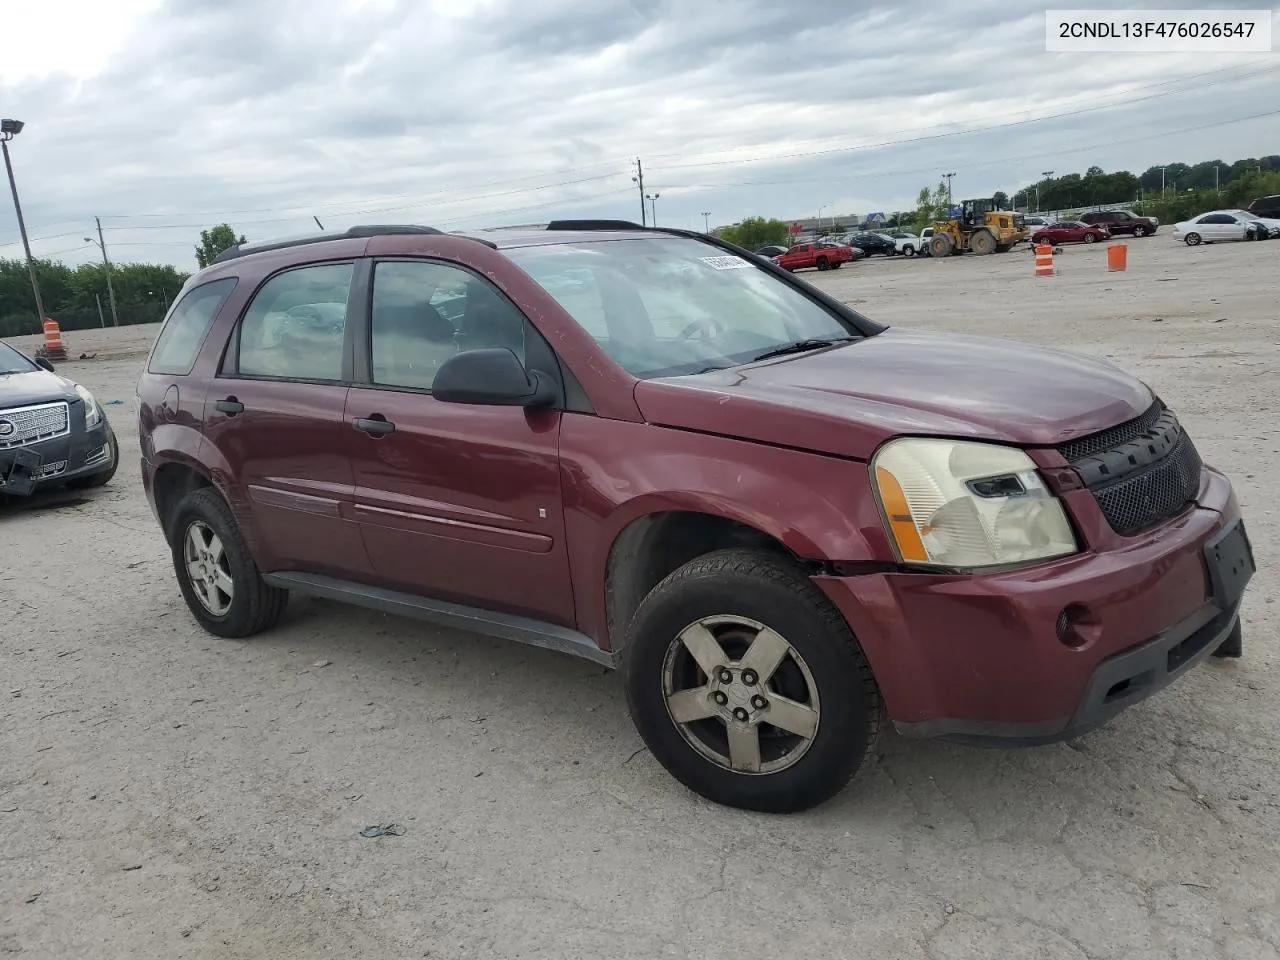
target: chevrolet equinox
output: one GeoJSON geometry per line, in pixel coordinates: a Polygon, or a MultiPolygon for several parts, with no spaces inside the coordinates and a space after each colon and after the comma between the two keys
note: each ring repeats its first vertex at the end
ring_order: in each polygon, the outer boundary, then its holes
{"type": "Polygon", "coordinates": [[[721,804],[774,812],[805,810],[835,795],[856,771],[886,719],[905,735],[1024,746],[1079,736],[1213,656],[1240,656],[1240,602],[1255,563],[1229,479],[1204,463],[1176,416],[1148,386],[1103,361],[1013,342],[881,326],[761,257],[706,235],[612,221],[562,221],[535,228],[452,234],[421,226],[374,226],[229,249],[187,282],[165,319],[138,385],[142,472],[147,496],[170,546],[179,587],[194,617],[213,635],[242,638],[276,625],[293,590],[533,644],[622,669],[630,714],[653,756],[685,786],[721,804]]]}

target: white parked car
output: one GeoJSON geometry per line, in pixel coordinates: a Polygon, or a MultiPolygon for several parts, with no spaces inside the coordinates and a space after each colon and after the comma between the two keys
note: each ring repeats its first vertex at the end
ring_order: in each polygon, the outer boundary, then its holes
{"type": "Polygon", "coordinates": [[[1175,240],[1181,240],[1190,246],[1211,242],[1267,239],[1280,236],[1280,221],[1259,217],[1247,211],[1235,209],[1211,211],[1174,225],[1172,235],[1175,240]],[[1264,229],[1267,235],[1261,235],[1264,229]]]}
{"type": "Polygon", "coordinates": [[[920,236],[906,232],[880,233],[880,235],[894,240],[896,255],[914,256],[922,252],[927,242],[920,236]]]}

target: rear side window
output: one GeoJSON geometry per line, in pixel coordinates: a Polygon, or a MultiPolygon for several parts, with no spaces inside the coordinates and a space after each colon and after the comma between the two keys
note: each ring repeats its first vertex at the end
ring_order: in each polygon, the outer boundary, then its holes
{"type": "Polygon", "coordinates": [[[258,291],[241,321],[237,369],[240,376],[277,379],[335,381],[341,380],[347,304],[354,264],[347,263],[321,264],[288,270],[269,279],[258,291]]]}
{"type": "Polygon", "coordinates": [[[155,344],[148,366],[148,372],[155,374],[184,376],[190,373],[201,347],[214,319],[237,283],[237,277],[225,277],[193,288],[179,301],[166,322],[155,344]]]}

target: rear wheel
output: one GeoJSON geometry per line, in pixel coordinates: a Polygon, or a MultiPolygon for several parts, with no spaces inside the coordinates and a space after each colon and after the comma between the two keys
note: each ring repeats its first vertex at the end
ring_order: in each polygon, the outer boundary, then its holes
{"type": "Polygon", "coordinates": [[[908,245],[903,247],[903,255],[907,257],[914,257],[916,253],[915,246],[908,245]]]}
{"type": "Polygon", "coordinates": [[[188,494],[177,506],[170,529],[170,541],[174,567],[185,601],[196,619],[209,633],[228,638],[241,638],[267,630],[278,622],[287,604],[289,592],[267,585],[252,557],[227,504],[213,487],[205,487],[188,494]]]}
{"type": "Polygon", "coordinates": [[[869,667],[847,624],[819,589],[788,559],[757,551],[725,549],[696,559],[669,575],[644,599],[631,624],[622,657],[630,713],[648,748],[667,771],[687,787],[713,801],[735,807],[770,812],[795,812],[815,806],[837,794],[854,774],[877,735],[882,714],[881,699],[869,667]]]}
{"type": "Polygon", "coordinates": [[[970,251],[979,255],[986,255],[995,252],[997,245],[996,237],[988,230],[980,229],[973,233],[969,242],[970,251]]]}

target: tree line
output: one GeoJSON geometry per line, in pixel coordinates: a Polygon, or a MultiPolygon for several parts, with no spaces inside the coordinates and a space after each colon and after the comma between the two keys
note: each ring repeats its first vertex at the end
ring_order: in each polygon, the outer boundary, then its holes
{"type": "MultiPolygon", "coordinates": [[[[46,316],[56,320],[64,331],[114,325],[105,265],[101,264],[84,264],[74,268],[52,260],[36,259],[35,268],[46,316]]],[[[114,290],[118,323],[124,325],[160,322],[171,302],[190,275],[170,265],[139,263],[113,263],[110,283],[114,290]]],[[[41,329],[26,261],[17,259],[0,259],[0,337],[37,333],[41,329]]],[[[195,255],[198,266],[206,266],[222,251],[246,240],[228,225],[221,224],[201,232],[195,255]]]]}

